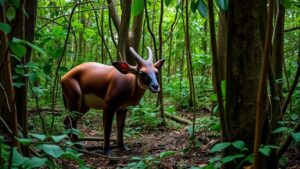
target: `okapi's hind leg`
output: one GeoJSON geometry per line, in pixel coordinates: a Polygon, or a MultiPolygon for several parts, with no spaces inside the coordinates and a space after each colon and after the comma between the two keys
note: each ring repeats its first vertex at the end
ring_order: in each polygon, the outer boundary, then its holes
{"type": "MultiPolygon", "coordinates": [[[[64,123],[66,129],[78,128],[77,127],[78,120],[90,109],[84,104],[82,97],[82,93],[79,85],[77,81],[75,80],[70,80],[68,81],[62,81],[61,84],[63,92],[63,97],[66,108],[70,111],[70,114],[65,118],[64,123]]],[[[69,136],[72,142],[78,142],[79,140],[77,135],[70,132],[69,136]]]]}

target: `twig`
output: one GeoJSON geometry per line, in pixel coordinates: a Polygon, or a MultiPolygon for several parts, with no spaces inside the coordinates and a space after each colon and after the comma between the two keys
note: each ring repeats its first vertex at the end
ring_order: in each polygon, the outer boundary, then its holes
{"type": "Polygon", "coordinates": [[[289,28],[284,30],[284,32],[290,32],[296,30],[298,30],[299,29],[300,31],[300,26],[296,26],[296,27],[289,28]]]}

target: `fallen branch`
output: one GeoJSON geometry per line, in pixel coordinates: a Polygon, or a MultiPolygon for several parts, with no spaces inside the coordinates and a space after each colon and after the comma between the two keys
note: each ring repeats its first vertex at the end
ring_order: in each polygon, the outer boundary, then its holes
{"type": "MultiPolygon", "coordinates": [[[[82,138],[79,138],[80,141],[104,141],[104,138],[102,137],[86,137],[82,138]]],[[[110,141],[115,142],[116,142],[116,139],[112,138],[111,137],[110,141]]]]}
{"type": "Polygon", "coordinates": [[[186,119],[173,115],[171,115],[167,113],[165,113],[165,116],[169,119],[177,122],[182,124],[191,125],[192,123],[190,120],[186,119]]]}
{"type": "Polygon", "coordinates": [[[126,156],[120,157],[113,157],[105,155],[99,154],[100,153],[91,152],[84,150],[73,147],[71,147],[79,152],[86,154],[94,155],[104,158],[111,160],[132,160],[131,157],[126,156]]]}

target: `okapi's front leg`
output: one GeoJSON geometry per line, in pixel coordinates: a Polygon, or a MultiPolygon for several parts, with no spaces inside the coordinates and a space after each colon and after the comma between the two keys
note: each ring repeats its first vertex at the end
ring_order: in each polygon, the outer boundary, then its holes
{"type": "Polygon", "coordinates": [[[103,110],[103,119],[104,135],[104,154],[110,156],[112,153],[112,151],[110,147],[110,138],[112,126],[112,123],[115,111],[114,109],[109,107],[110,106],[105,106],[103,110]]]}
{"type": "Polygon", "coordinates": [[[127,150],[129,149],[125,146],[123,136],[124,129],[126,117],[127,109],[123,110],[119,110],[116,112],[117,128],[117,147],[121,149],[122,150],[127,150]]]}

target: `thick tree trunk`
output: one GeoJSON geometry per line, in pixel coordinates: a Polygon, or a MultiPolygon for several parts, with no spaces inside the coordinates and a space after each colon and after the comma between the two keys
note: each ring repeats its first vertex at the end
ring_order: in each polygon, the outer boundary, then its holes
{"type": "MultiPolygon", "coordinates": [[[[243,0],[241,1],[230,1],[230,6],[227,12],[220,15],[219,28],[219,32],[218,49],[219,59],[224,58],[225,68],[220,61],[220,72],[224,72],[226,83],[226,95],[225,126],[227,126],[230,138],[225,139],[231,141],[239,140],[243,140],[250,151],[252,150],[254,143],[255,121],[257,101],[256,103],[259,78],[262,63],[264,36],[265,32],[264,27],[261,27],[265,20],[263,12],[266,5],[260,0],[249,1],[243,0]]],[[[267,99],[264,99],[263,104],[264,106],[267,99]]],[[[232,168],[228,164],[227,168],[232,168]]]]}

